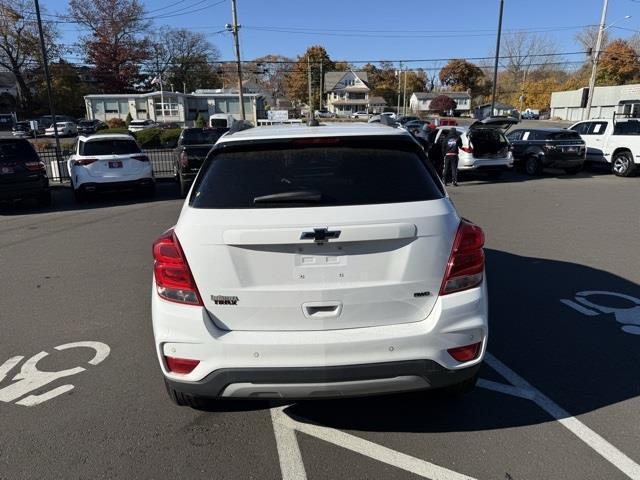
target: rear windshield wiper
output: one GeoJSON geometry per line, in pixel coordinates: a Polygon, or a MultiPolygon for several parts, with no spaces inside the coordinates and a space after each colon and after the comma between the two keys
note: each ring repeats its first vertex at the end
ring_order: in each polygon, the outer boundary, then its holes
{"type": "Polygon", "coordinates": [[[313,203],[320,202],[322,198],[321,192],[314,190],[301,190],[299,191],[292,191],[273,194],[255,197],[253,200],[253,204],[266,203],[294,203],[298,202],[303,203],[313,203]]]}

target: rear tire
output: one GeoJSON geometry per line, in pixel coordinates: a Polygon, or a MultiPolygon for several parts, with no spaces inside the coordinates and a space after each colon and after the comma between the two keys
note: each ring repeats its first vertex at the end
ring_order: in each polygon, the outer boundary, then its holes
{"type": "Polygon", "coordinates": [[[181,198],[185,198],[188,194],[191,185],[185,181],[183,177],[179,174],[179,193],[181,198]]]}
{"type": "Polygon", "coordinates": [[[87,203],[88,199],[87,194],[82,188],[77,188],[79,189],[73,189],[74,200],[78,203],[87,203]]]}
{"type": "Polygon", "coordinates": [[[205,407],[207,402],[206,400],[200,397],[189,395],[178,391],[172,388],[169,384],[165,378],[165,386],[168,394],[170,398],[176,405],[181,406],[185,406],[196,409],[200,409],[205,407]]]}
{"type": "Polygon", "coordinates": [[[530,156],[525,159],[525,172],[530,176],[539,176],[542,172],[542,166],[540,160],[534,156],[530,156]]]}
{"type": "Polygon", "coordinates": [[[629,152],[620,152],[615,155],[612,162],[612,172],[617,176],[623,177],[627,177],[632,176],[637,166],[634,164],[632,154],[629,152]]]}

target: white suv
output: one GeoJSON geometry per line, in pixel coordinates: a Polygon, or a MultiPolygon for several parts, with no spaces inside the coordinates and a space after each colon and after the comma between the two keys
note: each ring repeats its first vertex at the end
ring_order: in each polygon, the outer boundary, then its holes
{"type": "Polygon", "coordinates": [[[67,162],[67,166],[74,194],[77,200],[84,201],[88,194],[101,190],[112,190],[116,188],[137,189],[141,190],[148,194],[153,194],[155,189],[155,178],[150,160],[142,151],[133,137],[125,134],[98,134],[87,137],[79,137],[67,162]]]}
{"type": "Polygon", "coordinates": [[[450,129],[454,129],[460,134],[462,145],[459,153],[458,170],[462,172],[486,172],[498,174],[513,168],[514,160],[511,150],[511,146],[504,133],[505,129],[517,123],[517,119],[509,117],[491,117],[482,121],[477,121],[468,127],[452,126],[439,127],[431,134],[427,128],[426,135],[433,135],[431,141],[433,146],[428,154],[434,165],[443,165],[443,153],[442,144],[445,140],[450,129]]]}
{"type": "Polygon", "coordinates": [[[201,398],[288,398],[339,397],[438,388],[460,393],[472,389],[485,352],[488,330],[482,229],[459,217],[419,144],[405,130],[381,125],[353,124],[310,127],[260,127],[224,135],[208,154],[175,225],[153,244],[154,272],[152,295],[152,320],[157,353],[170,396],[179,405],[199,406],[201,398]]]}

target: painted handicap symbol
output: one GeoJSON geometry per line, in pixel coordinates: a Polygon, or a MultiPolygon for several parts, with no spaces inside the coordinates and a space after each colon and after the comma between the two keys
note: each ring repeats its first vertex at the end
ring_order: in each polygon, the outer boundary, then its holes
{"type": "Polygon", "coordinates": [[[576,293],[574,300],[563,299],[559,300],[564,304],[587,316],[595,316],[603,314],[614,314],[617,322],[623,325],[620,329],[626,333],[636,335],[640,335],[640,299],[632,296],[616,292],[602,291],[582,291],[576,293]],[[588,298],[592,296],[608,296],[628,301],[632,305],[626,308],[614,307],[598,304],[588,298]]]}
{"type": "MultiPolygon", "coordinates": [[[[51,372],[39,370],[37,366],[38,362],[49,355],[46,351],[41,351],[24,362],[19,372],[11,379],[14,383],[0,389],[0,402],[11,402],[16,401],[16,405],[29,406],[34,406],[56,397],[73,389],[74,385],[66,384],[37,395],[33,394],[25,396],[59,379],[78,374],[86,370],[84,367],[79,366],[64,370],[51,372]]],[[[89,341],[84,341],[65,344],[54,347],[55,350],[60,351],[76,348],[89,348],[95,351],[93,358],[87,362],[91,365],[97,365],[106,359],[110,352],[109,346],[101,342],[89,341]]],[[[23,360],[25,356],[15,356],[0,364],[0,385],[10,371],[23,360]]]]}

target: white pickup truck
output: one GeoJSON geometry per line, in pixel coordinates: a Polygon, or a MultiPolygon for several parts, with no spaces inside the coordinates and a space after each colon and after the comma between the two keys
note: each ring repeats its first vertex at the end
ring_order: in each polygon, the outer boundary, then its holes
{"type": "Polygon", "coordinates": [[[607,163],[611,165],[612,171],[615,175],[625,177],[632,176],[635,172],[640,170],[640,120],[628,118],[618,119],[593,119],[576,123],[570,129],[580,134],[587,146],[587,162],[607,163]]]}

